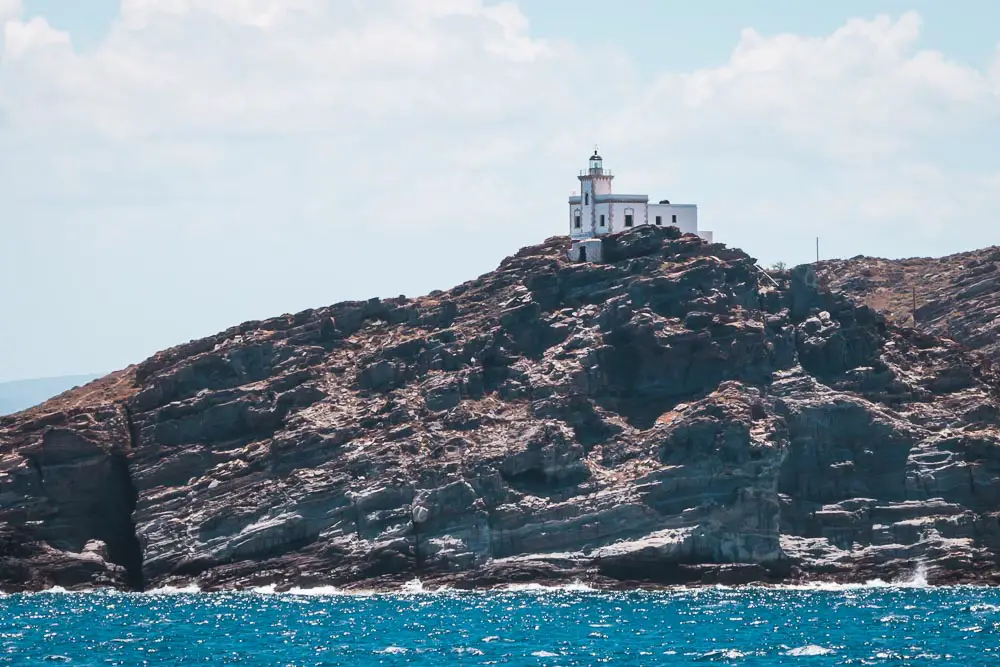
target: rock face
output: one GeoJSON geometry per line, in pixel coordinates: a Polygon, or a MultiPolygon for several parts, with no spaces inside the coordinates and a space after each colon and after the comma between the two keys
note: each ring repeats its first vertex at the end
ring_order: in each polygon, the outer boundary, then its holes
{"type": "Polygon", "coordinates": [[[991,362],[1000,362],[1000,245],[988,248],[937,258],[915,258],[896,260],[866,257],[821,262],[818,269],[819,278],[832,289],[840,291],[885,313],[889,320],[914,327],[934,335],[952,339],[974,350],[981,351],[991,362]]]}
{"type": "Polygon", "coordinates": [[[604,264],[569,263],[565,237],[524,249],[478,280],[423,297],[351,302],[244,325],[164,352],[34,409],[0,420],[0,583],[10,591],[51,585],[141,587],[197,584],[205,589],[265,585],[391,586],[412,578],[461,586],[579,578],[605,585],[902,577],[924,564],[932,581],[994,581],[1000,549],[1000,380],[957,343],[892,325],[873,309],[817,287],[809,267],[799,267],[772,284],[745,253],[670,230],[642,227],[604,240],[604,264]]]}

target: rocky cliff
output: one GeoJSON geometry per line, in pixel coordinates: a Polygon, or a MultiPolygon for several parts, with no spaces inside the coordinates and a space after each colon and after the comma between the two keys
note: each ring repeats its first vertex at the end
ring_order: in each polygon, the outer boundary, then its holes
{"type": "Polygon", "coordinates": [[[578,579],[609,585],[846,579],[904,576],[923,563],[933,582],[995,581],[1000,543],[1000,380],[957,343],[887,323],[880,312],[819,287],[809,267],[800,267],[771,282],[745,253],[668,230],[646,227],[604,239],[606,264],[567,262],[567,238],[555,238],[506,259],[497,270],[448,291],[422,297],[351,302],[243,325],[175,348],[18,415],[0,419],[0,584],[10,590],[51,586],[153,587],[196,583],[204,589],[265,585],[392,586],[412,578],[461,586],[578,579]]]}

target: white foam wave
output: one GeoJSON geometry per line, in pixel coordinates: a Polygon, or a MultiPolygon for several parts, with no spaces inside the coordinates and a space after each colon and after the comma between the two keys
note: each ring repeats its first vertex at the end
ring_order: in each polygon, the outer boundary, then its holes
{"type": "Polygon", "coordinates": [[[704,654],[700,656],[702,659],[715,660],[721,659],[728,660],[738,660],[746,657],[746,654],[741,651],[734,649],[717,649],[704,654]]]}
{"type": "Polygon", "coordinates": [[[90,589],[79,591],[70,591],[65,588],[61,586],[54,586],[37,592],[43,594],[60,594],[81,593],[85,593],[96,592],[95,589],[90,589]]]}
{"type": "Polygon", "coordinates": [[[925,588],[930,587],[927,578],[927,569],[925,564],[920,563],[916,570],[910,578],[900,585],[900,587],[917,588],[925,588]]]}
{"type": "Polygon", "coordinates": [[[356,597],[369,597],[377,595],[428,595],[459,592],[452,588],[447,586],[435,588],[426,588],[420,579],[416,578],[406,582],[396,590],[357,589],[344,589],[331,585],[321,585],[310,587],[293,587],[280,591],[275,583],[249,589],[245,592],[261,595],[296,596],[309,596],[314,597],[333,596],[356,597]]]}
{"type": "Polygon", "coordinates": [[[383,649],[376,651],[376,653],[383,654],[404,654],[409,652],[409,648],[394,646],[390,646],[383,649]]]}
{"type": "Polygon", "coordinates": [[[771,588],[782,590],[797,590],[812,591],[816,590],[827,591],[845,591],[869,589],[883,589],[896,588],[919,589],[928,588],[927,571],[925,564],[919,564],[917,568],[908,578],[891,582],[876,578],[865,582],[851,583],[821,582],[809,582],[802,584],[777,585],[771,588]]]}
{"type": "Polygon", "coordinates": [[[142,593],[148,595],[166,595],[189,594],[196,594],[202,592],[198,585],[193,583],[183,586],[164,586],[148,590],[142,593]]]}
{"type": "Polygon", "coordinates": [[[514,583],[504,585],[498,589],[507,592],[535,592],[539,593],[554,592],[592,592],[598,590],[579,580],[576,580],[570,583],[555,585],[547,585],[536,583],[514,583]]]}
{"type": "Polygon", "coordinates": [[[313,597],[345,596],[362,597],[373,595],[376,591],[366,590],[344,590],[331,585],[322,585],[311,587],[294,587],[284,590],[278,590],[277,584],[270,584],[249,589],[249,592],[260,595],[294,596],[313,597]]]}
{"type": "Polygon", "coordinates": [[[891,584],[879,579],[875,579],[864,582],[852,583],[822,582],[809,582],[801,584],[781,584],[769,587],[777,590],[790,591],[850,591],[866,589],[890,588],[891,584]]]}
{"type": "MultiPolygon", "coordinates": [[[[429,588],[418,578],[414,578],[395,590],[352,589],[346,590],[330,585],[320,585],[312,587],[294,587],[280,592],[274,583],[241,591],[265,595],[369,597],[375,595],[415,595],[471,593],[490,593],[487,589],[460,591],[447,586],[429,588]]],[[[799,584],[782,584],[762,587],[772,590],[808,591],[852,591],[856,590],[901,588],[920,589],[929,587],[926,568],[922,563],[908,578],[892,582],[876,579],[858,583],[810,582],[799,584]]],[[[499,586],[492,591],[520,593],[583,592],[601,592],[580,579],[566,584],[548,585],[536,583],[512,583],[499,586]]],[[[197,584],[192,583],[182,586],[162,586],[139,593],[143,595],[193,594],[203,593],[197,584]]],[[[38,593],[51,594],[115,594],[115,589],[103,588],[71,591],[59,586],[54,586],[38,593]]],[[[701,587],[676,586],[665,589],[663,593],[697,592],[705,589],[701,587]]],[[[740,590],[748,586],[728,586],[718,585],[712,588],[727,590],[740,590]]],[[[225,593],[239,593],[238,589],[225,593]]]]}
{"type": "Polygon", "coordinates": [[[258,594],[267,595],[272,595],[277,593],[276,586],[275,584],[269,584],[267,585],[251,588],[250,592],[258,594]]]}
{"type": "Polygon", "coordinates": [[[60,586],[53,586],[48,588],[37,591],[26,592],[24,595],[106,595],[120,593],[117,589],[106,587],[79,589],[70,590],[60,586]]]}
{"type": "Polygon", "coordinates": [[[419,578],[415,578],[405,583],[404,583],[399,592],[409,594],[420,594],[428,592],[424,587],[423,583],[419,578]]]}
{"type": "Polygon", "coordinates": [[[820,656],[834,653],[833,649],[813,644],[809,645],[793,648],[785,652],[785,655],[798,657],[811,656],[820,656]]]}
{"type": "Polygon", "coordinates": [[[288,590],[287,594],[291,595],[306,596],[333,596],[356,595],[370,595],[371,591],[348,592],[334,586],[318,586],[309,588],[295,587],[288,590]]]}

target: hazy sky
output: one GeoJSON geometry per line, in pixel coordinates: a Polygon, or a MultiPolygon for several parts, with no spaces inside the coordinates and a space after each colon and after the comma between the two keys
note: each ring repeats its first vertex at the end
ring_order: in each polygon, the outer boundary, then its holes
{"type": "Polygon", "coordinates": [[[700,205],[701,226],[768,263],[809,261],[817,234],[825,256],[943,254],[1000,242],[1000,4],[994,1],[801,1],[519,0],[0,0],[0,380],[114,370],[161,349],[238,323],[350,299],[424,293],[484,274],[517,248],[566,231],[566,197],[595,142],[616,176],[615,189],[700,205]]]}

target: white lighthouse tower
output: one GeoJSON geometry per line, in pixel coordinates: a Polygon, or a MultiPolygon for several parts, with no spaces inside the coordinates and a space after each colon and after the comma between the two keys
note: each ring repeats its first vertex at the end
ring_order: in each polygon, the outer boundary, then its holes
{"type": "Polygon", "coordinates": [[[639,225],[676,226],[684,233],[696,234],[711,242],[713,234],[709,231],[699,231],[697,206],[693,204],[673,204],[668,200],[662,200],[658,203],[650,204],[648,195],[616,194],[612,192],[613,174],[604,168],[603,160],[596,149],[590,157],[587,169],[580,172],[578,176],[581,186],[579,195],[569,196],[569,220],[572,243],[570,258],[581,261],[601,261],[601,243],[597,237],[610,233],[621,231],[639,225]]]}
{"type": "Polygon", "coordinates": [[[603,160],[595,147],[594,154],[590,157],[587,171],[581,171],[578,177],[581,184],[578,208],[580,219],[574,218],[574,230],[587,230],[590,236],[595,236],[603,232],[597,227],[600,222],[602,230],[607,224],[607,219],[598,219],[598,208],[603,212],[605,207],[598,207],[597,202],[597,196],[607,197],[612,194],[612,182],[614,177],[610,171],[605,172],[603,168],[603,160]]]}

